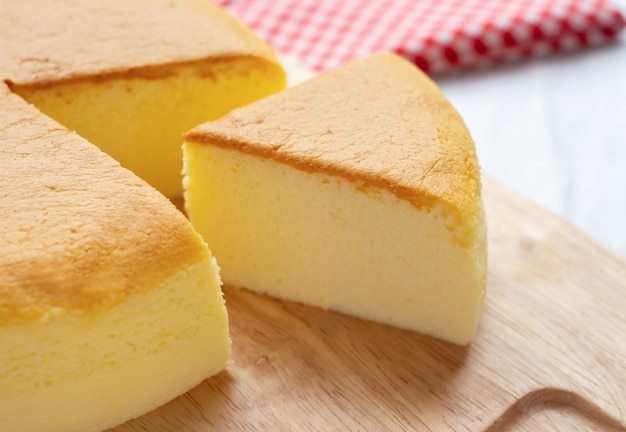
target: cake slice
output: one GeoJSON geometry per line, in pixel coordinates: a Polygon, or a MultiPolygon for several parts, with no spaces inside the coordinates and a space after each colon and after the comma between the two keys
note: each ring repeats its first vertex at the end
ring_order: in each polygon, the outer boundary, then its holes
{"type": "Polygon", "coordinates": [[[183,215],[165,197],[94,146],[43,115],[0,84],[0,216],[0,389],[0,430],[5,431],[89,432],[103,430],[145,413],[184,392],[225,368],[230,352],[227,316],[216,263],[208,248],[183,215]]]}
{"type": "Polygon", "coordinates": [[[417,331],[459,344],[468,344],[477,332],[485,288],[486,266],[486,231],[481,196],[481,182],[474,144],[460,117],[432,81],[408,62],[392,54],[375,54],[235,111],[216,121],[205,123],[186,134],[183,150],[186,209],[193,225],[201,233],[220,263],[224,283],[417,331]]]}
{"type": "Polygon", "coordinates": [[[270,47],[240,22],[208,0],[102,0],[92,1],[70,0],[25,0],[13,2],[4,1],[0,6],[0,80],[8,83],[11,89],[36,106],[43,112],[96,145],[169,197],[182,196],[182,170],[181,134],[204,121],[218,118],[232,109],[281,90],[285,87],[285,74],[270,47]]]}

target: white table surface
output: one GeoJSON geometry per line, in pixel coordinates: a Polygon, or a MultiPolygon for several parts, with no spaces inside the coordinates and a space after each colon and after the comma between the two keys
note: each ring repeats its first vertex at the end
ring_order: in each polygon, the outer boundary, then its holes
{"type": "MultiPolygon", "coordinates": [[[[626,29],[617,44],[525,61],[447,77],[434,77],[444,92],[463,117],[474,138],[483,172],[560,216],[612,249],[626,257],[626,29]]],[[[626,13],[626,0],[614,0],[614,4],[626,13]]]]}

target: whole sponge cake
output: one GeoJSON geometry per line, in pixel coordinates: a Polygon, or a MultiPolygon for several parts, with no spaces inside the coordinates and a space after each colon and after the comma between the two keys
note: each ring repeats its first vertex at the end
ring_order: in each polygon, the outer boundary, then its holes
{"type": "Polygon", "coordinates": [[[216,121],[203,124],[187,134],[184,146],[186,206],[190,219],[221,262],[222,278],[226,283],[419,331],[463,345],[474,337],[479,321],[485,288],[486,266],[486,231],[482,205],[480,175],[474,145],[464,123],[433,82],[412,65],[392,54],[379,54],[368,57],[237,110],[216,121]]]}
{"type": "Polygon", "coordinates": [[[2,220],[0,227],[0,390],[0,430],[14,432],[37,431],[100,431],[151,410],[182,393],[225,367],[230,351],[227,315],[221,291],[217,265],[208,248],[186,219],[165,197],[92,145],[46,117],[0,84],[0,213],[2,220]]]}
{"type": "Polygon", "coordinates": [[[93,1],[71,0],[25,0],[17,2],[0,1],[0,80],[46,114],[98,146],[166,195],[172,197],[181,196],[181,134],[201,122],[217,118],[235,108],[285,88],[285,74],[271,49],[248,28],[208,0],[99,0],[93,1]]]}

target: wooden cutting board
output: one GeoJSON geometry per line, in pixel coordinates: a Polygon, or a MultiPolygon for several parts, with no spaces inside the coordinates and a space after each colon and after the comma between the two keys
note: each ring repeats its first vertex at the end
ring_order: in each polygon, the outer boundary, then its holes
{"type": "MultiPolygon", "coordinates": [[[[261,296],[247,291],[224,287],[233,341],[232,362],[226,370],[159,409],[110,431],[115,432],[304,431],[599,431],[626,432],[626,259],[605,249],[562,220],[522,198],[490,178],[485,178],[483,193],[488,223],[489,267],[486,298],[479,334],[469,347],[461,347],[410,332],[311,307],[261,296]]],[[[282,59],[293,85],[313,75],[289,59],[282,59]]]]}
{"type": "Polygon", "coordinates": [[[145,431],[285,431],[349,430],[372,431],[548,431],[626,431],[626,260],[606,250],[568,224],[488,178],[483,183],[489,233],[489,267],[487,293],[479,334],[470,347],[460,347],[411,332],[227,287],[225,293],[229,310],[234,352],[228,369],[159,409],[112,430],[116,432],[145,431]]]}

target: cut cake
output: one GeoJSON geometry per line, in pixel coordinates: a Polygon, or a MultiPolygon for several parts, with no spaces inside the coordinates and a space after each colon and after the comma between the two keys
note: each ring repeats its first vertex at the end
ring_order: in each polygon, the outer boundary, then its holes
{"type": "Polygon", "coordinates": [[[286,84],[285,73],[268,45],[257,37],[244,25],[208,0],[98,0],[94,1],[66,0],[51,2],[47,0],[0,1],[0,81],[5,81],[11,89],[49,116],[93,143],[169,197],[181,196],[181,135],[201,122],[217,118],[234,108],[283,89],[286,84]]]}
{"type": "Polygon", "coordinates": [[[408,62],[392,54],[375,54],[249,105],[188,132],[183,146],[186,208],[191,221],[218,258],[225,283],[418,331],[459,344],[469,344],[477,331],[484,295],[486,271],[486,231],[481,196],[481,182],[474,144],[460,117],[432,81],[408,62]]]}

